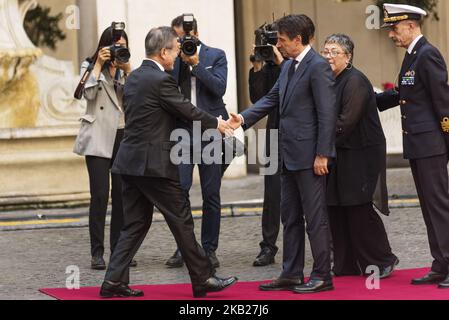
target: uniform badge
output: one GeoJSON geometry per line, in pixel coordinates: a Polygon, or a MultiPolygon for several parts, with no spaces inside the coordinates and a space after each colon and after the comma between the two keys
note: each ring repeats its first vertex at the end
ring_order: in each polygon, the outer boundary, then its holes
{"type": "Polygon", "coordinates": [[[441,126],[444,133],[449,133],[449,117],[445,117],[445,119],[444,117],[441,123],[441,126]]]}
{"type": "Polygon", "coordinates": [[[403,78],[402,79],[401,85],[404,86],[411,86],[415,85],[415,78],[416,72],[412,70],[407,72],[406,72],[403,78]]]}

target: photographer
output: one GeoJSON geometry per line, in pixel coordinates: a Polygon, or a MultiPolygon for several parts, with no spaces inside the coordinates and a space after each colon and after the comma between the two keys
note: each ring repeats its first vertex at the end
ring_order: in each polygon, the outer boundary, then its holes
{"type": "MultiPolygon", "coordinates": [[[[192,15],[182,15],[172,20],[172,27],[180,39],[182,51],[175,64],[175,68],[172,74],[178,82],[181,89],[182,94],[200,109],[216,117],[221,117],[225,120],[229,118],[223,100],[227,87],[227,75],[228,71],[226,54],[223,50],[210,47],[199,41],[197,22],[192,15]]],[[[223,168],[221,164],[213,164],[209,165],[198,163],[201,182],[201,186],[203,197],[203,209],[201,243],[214,267],[219,267],[220,264],[215,253],[218,247],[221,215],[221,202],[220,193],[223,168]]],[[[179,164],[181,186],[188,195],[192,186],[193,174],[195,164],[193,160],[193,150],[201,150],[209,144],[194,140],[191,145],[185,147],[192,159],[188,164],[179,164]]],[[[173,268],[183,267],[184,261],[178,249],[173,256],[167,261],[166,266],[173,268]]],[[[192,123],[178,122],[178,127],[189,131],[192,139],[192,123]]]]}
{"type": "MultiPolygon", "coordinates": [[[[264,195],[264,201],[262,219],[262,231],[263,241],[260,243],[261,251],[252,265],[256,267],[264,267],[275,263],[275,257],[278,251],[276,244],[279,233],[280,225],[280,209],[281,195],[280,174],[279,170],[275,175],[266,175],[264,181],[265,188],[264,195]]],[[[249,73],[249,89],[251,102],[255,103],[269,93],[279,78],[284,60],[283,56],[275,46],[272,46],[273,53],[268,55],[275,58],[264,62],[261,56],[257,54],[257,45],[255,51],[250,57],[253,67],[249,73]]],[[[279,130],[279,112],[276,108],[268,117],[267,123],[266,148],[267,157],[270,157],[271,144],[269,130],[279,130]]],[[[264,32],[260,29],[256,31],[256,36],[264,32]]],[[[256,43],[264,45],[256,39],[256,43]]],[[[270,30],[274,28],[270,26],[270,30]]]]}
{"type": "MultiPolygon", "coordinates": [[[[129,62],[128,39],[123,23],[113,23],[113,25],[105,30],[100,39],[98,48],[93,56],[82,63],[81,74],[88,76],[82,94],[87,101],[87,110],[85,115],[81,117],[81,128],[75,144],[74,151],[77,155],[85,156],[89,176],[91,197],[89,213],[89,227],[92,259],[91,268],[95,270],[106,270],[106,265],[104,259],[104,232],[110,189],[110,175],[112,175],[112,205],[110,243],[112,253],[117,243],[123,224],[123,214],[121,176],[109,173],[124,133],[125,122],[122,101],[124,84],[127,76],[132,70],[129,62]]],[[[134,260],[132,266],[136,265],[134,260]]]]}

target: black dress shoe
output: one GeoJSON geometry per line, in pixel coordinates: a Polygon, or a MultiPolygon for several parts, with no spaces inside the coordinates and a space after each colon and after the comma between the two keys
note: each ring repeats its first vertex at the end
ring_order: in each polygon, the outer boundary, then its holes
{"type": "Polygon", "coordinates": [[[92,257],[91,264],[91,269],[96,270],[106,270],[106,264],[103,258],[104,257],[92,257]]]}
{"type": "Polygon", "coordinates": [[[143,291],[139,290],[135,290],[131,289],[128,285],[121,283],[114,284],[107,281],[105,281],[102,286],[100,293],[101,298],[107,298],[122,297],[126,298],[131,297],[143,297],[144,295],[143,291]]]}
{"type": "Polygon", "coordinates": [[[129,267],[134,268],[136,268],[138,264],[137,265],[137,261],[133,259],[130,264],[129,267]]]}
{"type": "Polygon", "coordinates": [[[216,256],[215,252],[211,251],[209,251],[206,253],[211,263],[214,268],[218,268],[220,267],[220,263],[216,256]]]}
{"type": "Polygon", "coordinates": [[[264,248],[256,259],[253,264],[254,267],[262,267],[271,265],[275,263],[275,255],[270,249],[266,248],[264,248]]]}
{"type": "Polygon", "coordinates": [[[395,263],[387,267],[382,270],[380,275],[380,279],[385,279],[391,276],[395,270],[396,266],[399,265],[400,262],[398,258],[396,258],[395,263]]]}
{"type": "Polygon", "coordinates": [[[269,283],[260,285],[259,288],[262,291],[292,291],[295,287],[303,284],[305,280],[301,279],[291,279],[279,278],[269,283]]]}
{"type": "Polygon", "coordinates": [[[231,277],[226,279],[222,279],[217,277],[212,277],[207,280],[207,281],[200,285],[192,285],[194,299],[195,298],[203,298],[207,296],[207,293],[220,292],[226,289],[235,284],[238,280],[236,277],[231,277]]]}
{"type": "Polygon", "coordinates": [[[443,282],[439,283],[438,288],[441,289],[449,289],[449,275],[443,282]]]}
{"type": "Polygon", "coordinates": [[[293,293],[294,292],[298,294],[304,294],[315,293],[334,290],[334,288],[332,280],[326,280],[328,281],[321,280],[317,280],[311,279],[306,284],[298,286],[293,289],[293,293]]]}
{"type": "Polygon", "coordinates": [[[182,268],[184,264],[184,261],[180,251],[178,250],[177,249],[173,256],[169,259],[167,260],[166,265],[167,266],[170,268],[182,268]]]}
{"type": "Polygon", "coordinates": [[[411,283],[413,285],[424,285],[437,284],[446,279],[447,275],[438,273],[432,271],[428,273],[428,274],[421,278],[413,279],[411,283]]]}

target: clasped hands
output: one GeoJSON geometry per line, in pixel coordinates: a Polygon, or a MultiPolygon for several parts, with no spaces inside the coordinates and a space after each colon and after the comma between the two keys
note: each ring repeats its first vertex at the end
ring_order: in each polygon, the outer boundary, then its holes
{"type": "MultiPolygon", "coordinates": [[[[220,131],[227,136],[229,134],[233,135],[233,132],[239,128],[244,124],[244,120],[241,116],[234,113],[230,113],[230,118],[227,122],[219,118],[220,124],[220,131]]],[[[313,170],[314,170],[315,175],[320,176],[325,176],[329,174],[329,169],[328,167],[329,163],[329,159],[327,156],[317,155],[315,159],[314,166],[313,170]]]]}
{"type": "Polygon", "coordinates": [[[230,119],[227,121],[223,120],[221,116],[218,119],[218,130],[227,137],[231,137],[234,136],[234,131],[241,127],[243,123],[243,122],[240,116],[234,113],[230,113],[230,119]]]}

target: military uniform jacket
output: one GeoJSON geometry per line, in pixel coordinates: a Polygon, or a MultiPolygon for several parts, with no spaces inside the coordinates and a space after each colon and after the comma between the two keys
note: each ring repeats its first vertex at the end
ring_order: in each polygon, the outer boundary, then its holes
{"type": "MultiPolygon", "coordinates": [[[[396,93],[401,110],[405,159],[415,160],[437,156],[447,153],[447,144],[449,140],[449,91],[447,66],[439,50],[430,44],[423,36],[416,45],[411,54],[407,53],[403,63],[399,77],[399,94],[396,93]]],[[[381,102],[378,108],[384,111],[392,106],[382,106],[381,102]]]]}

